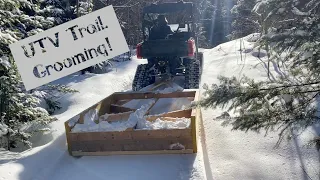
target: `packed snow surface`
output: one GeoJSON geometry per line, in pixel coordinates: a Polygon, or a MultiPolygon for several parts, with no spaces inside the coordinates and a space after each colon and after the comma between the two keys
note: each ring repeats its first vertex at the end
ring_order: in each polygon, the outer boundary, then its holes
{"type": "MultiPolygon", "coordinates": [[[[266,136],[252,132],[231,131],[230,127],[221,126],[223,118],[214,118],[223,114],[224,110],[220,109],[202,109],[202,115],[203,123],[200,128],[198,139],[198,153],[185,155],[152,155],[130,156],[109,156],[73,158],[67,152],[65,135],[64,122],[116,91],[124,91],[130,89],[136,66],[140,63],[146,63],[146,61],[133,59],[132,61],[122,63],[117,69],[109,73],[96,75],[88,74],[84,76],[72,75],[57,81],[71,86],[81,92],[61,97],[61,101],[64,106],[56,115],[60,120],[52,124],[53,131],[51,135],[52,140],[48,143],[41,144],[31,150],[21,153],[16,153],[4,151],[0,151],[0,180],[85,180],[89,179],[102,180],[108,179],[117,180],[127,180],[136,179],[147,180],[151,179],[156,180],[202,180],[206,179],[211,180],[215,179],[220,180],[251,180],[261,179],[265,180],[284,179],[296,180],[319,179],[319,154],[315,148],[308,148],[305,144],[317,134],[319,127],[311,127],[304,133],[300,137],[284,143],[280,148],[273,148],[278,139],[277,133],[271,133],[266,136]]],[[[243,38],[244,41],[237,40],[222,44],[213,49],[204,50],[204,62],[201,86],[205,83],[209,84],[218,83],[217,76],[222,75],[239,77],[244,74],[257,80],[263,80],[267,78],[266,63],[251,54],[254,50],[255,36],[243,38]],[[242,43],[242,62],[240,55],[240,43],[242,43]]],[[[274,74],[281,73],[276,66],[272,66],[274,74]]],[[[173,145],[174,149],[180,145],[173,145]]],[[[231,118],[234,115],[230,113],[231,118]]]]}
{"type": "Polygon", "coordinates": [[[96,157],[86,156],[79,158],[75,158],[69,155],[67,149],[64,122],[74,117],[69,125],[73,125],[78,121],[79,116],[73,117],[115,92],[127,91],[131,89],[131,85],[137,65],[141,63],[145,63],[148,61],[133,58],[133,60],[114,64],[112,71],[106,74],[90,74],[80,75],[80,73],[76,73],[58,80],[54,83],[63,83],[81,92],[78,93],[61,96],[60,101],[63,106],[55,115],[59,120],[51,124],[52,131],[50,135],[40,136],[34,148],[22,153],[17,153],[5,151],[0,151],[0,180],[85,180],[89,179],[102,180],[110,179],[115,180],[127,180],[136,179],[147,180],[151,179],[156,180],[183,180],[187,179],[198,180],[205,180],[204,164],[201,147],[198,147],[199,154],[186,154],[172,155],[168,154],[158,155],[133,155],[111,156],[104,156],[96,157]]]}
{"type": "MultiPolygon", "coordinates": [[[[206,168],[206,174],[208,179],[238,180],[243,179],[261,179],[265,180],[284,179],[296,180],[319,179],[320,175],[319,156],[319,152],[313,147],[307,147],[306,144],[319,133],[319,126],[311,127],[298,138],[288,141],[284,140],[283,144],[278,148],[274,148],[278,139],[278,132],[269,133],[266,137],[264,131],[256,133],[250,131],[247,133],[240,131],[232,131],[230,126],[226,127],[222,126],[223,118],[215,119],[219,116],[226,110],[218,108],[219,109],[202,109],[203,127],[206,141],[205,145],[204,157],[206,168]]],[[[205,83],[209,85],[215,83],[219,84],[217,77],[220,76],[235,77],[239,78],[243,75],[258,80],[265,80],[268,78],[267,73],[267,57],[262,58],[263,61],[252,55],[250,49],[255,51],[254,44],[256,34],[243,38],[243,41],[237,40],[222,44],[215,48],[210,50],[204,50],[204,67],[202,76],[201,87],[205,83]],[[240,56],[240,47],[242,47],[242,60],[240,56]]],[[[281,76],[283,72],[276,65],[272,65],[271,73],[275,76],[281,76]]],[[[230,117],[234,116],[231,110],[230,117]]],[[[205,91],[201,88],[202,93],[205,91]]]]}

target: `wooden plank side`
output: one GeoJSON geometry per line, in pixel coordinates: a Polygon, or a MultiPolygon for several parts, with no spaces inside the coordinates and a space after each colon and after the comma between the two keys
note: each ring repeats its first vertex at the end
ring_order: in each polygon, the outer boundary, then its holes
{"type": "Polygon", "coordinates": [[[111,104],[114,104],[114,96],[116,95],[112,94],[111,95],[103,99],[100,103],[101,103],[101,107],[99,111],[98,115],[101,116],[107,113],[110,113],[110,108],[111,104]]]}
{"type": "MultiPolygon", "coordinates": [[[[201,131],[200,126],[203,122],[202,121],[202,112],[200,107],[199,109],[197,109],[195,127],[195,134],[194,132],[195,137],[193,139],[194,149],[194,153],[197,153],[198,149],[197,151],[198,148],[196,147],[198,146],[197,141],[198,143],[197,139],[199,132],[200,134],[202,133],[198,131],[201,131]]],[[[201,138],[200,136],[199,138],[201,138]]]]}
{"type": "Polygon", "coordinates": [[[132,133],[129,131],[124,131],[120,132],[92,132],[70,133],[70,141],[78,141],[103,140],[112,140],[119,141],[123,140],[132,139],[132,133]]]}
{"type": "Polygon", "coordinates": [[[123,105],[129,102],[130,101],[132,101],[130,99],[126,99],[124,100],[120,100],[115,102],[114,104],[122,106],[123,105]]]}
{"type": "Polygon", "coordinates": [[[114,104],[111,104],[110,107],[110,113],[119,113],[132,111],[136,111],[136,109],[133,109],[129,108],[114,104]]]}
{"type": "MultiPolygon", "coordinates": [[[[200,97],[200,92],[198,89],[195,94],[194,102],[195,102],[199,101],[200,97]]],[[[196,108],[193,108],[192,113],[191,111],[191,116],[197,117],[196,116],[196,108]]]]}
{"type": "Polygon", "coordinates": [[[127,121],[131,113],[133,113],[133,111],[128,111],[130,112],[125,112],[116,114],[112,114],[108,115],[108,116],[106,120],[106,121],[110,122],[119,121],[127,121]]]}
{"type": "Polygon", "coordinates": [[[142,140],[151,139],[155,140],[169,138],[167,139],[173,138],[171,139],[178,138],[187,138],[191,139],[192,135],[191,130],[191,128],[186,128],[188,129],[171,129],[165,130],[167,129],[159,130],[137,130],[132,132],[132,139],[135,140],[142,140]]]}
{"type": "Polygon", "coordinates": [[[189,91],[185,92],[174,92],[166,94],[157,93],[154,95],[156,99],[157,98],[173,98],[188,97],[194,97],[196,92],[197,91],[189,91]]]}
{"type": "Polygon", "coordinates": [[[71,142],[71,150],[74,151],[97,152],[102,151],[138,151],[161,150],[170,150],[174,149],[176,150],[191,149],[193,148],[192,139],[185,139],[187,138],[179,139],[173,139],[167,138],[169,139],[164,139],[154,140],[150,139],[144,140],[133,140],[111,141],[89,141],[75,142],[71,142]]]}
{"type": "Polygon", "coordinates": [[[72,152],[71,148],[71,144],[69,143],[71,143],[70,136],[71,135],[69,135],[71,131],[71,127],[69,127],[69,121],[67,121],[63,124],[65,125],[66,139],[68,151],[71,156],[71,150],[72,152]]]}
{"type": "Polygon", "coordinates": [[[163,138],[168,138],[183,137],[192,139],[192,135],[191,128],[186,128],[188,129],[180,129],[158,130],[136,130],[132,131],[112,132],[85,132],[73,133],[69,133],[70,141],[88,141],[92,140],[95,141],[95,140],[99,141],[106,140],[110,141],[133,140],[138,140],[153,139],[155,140],[163,138]]]}
{"type": "Polygon", "coordinates": [[[117,155],[144,155],[161,154],[192,154],[194,150],[190,149],[185,149],[187,150],[166,150],[148,151],[116,151],[92,152],[73,151],[72,152],[72,156],[100,156],[117,155]]]}
{"type": "Polygon", "coordinates": [[[178,120],[178,118],[174,117],[150,117],[146,119],[149,121],[153,121],[157,119],[158,118],[163,121],[173,121],[174,122],[178,120]]]}
{"type": "Polygon", "coordinates": [[[188,97],[194,97],[196,92],[197,91],[189,91],[185,92],[174,92],[166,94],[157,93],[149,92],[129,92],[131,93],[125,92],[120,92],[114,93],[114,101],[118,101],[128,99],[141,99],[158,98],[171,98],[188,97]]]}
{"type": "MultiPolygon", "coordinates": [[[[191,113],[191,119],[192,133],[193,145],[193,149],[194,153],[197,153],[198,149],[197,148],[197,138],[198,124],[200,120],[198,119],[201,118],[200,113],[201,113],[201,109],[198,107],[197,107],[193,109],[191,113]]],[[[200,100],[200,92],[198,89],[195,94],[195,98],[194,101],[196,102],[200,100]]]]}
{"type": "Polygon", "coordinates": [[[139,92],[118,92],[114,93],[114,99],[117,103],[117,101],[131,99],[129,100],[136,99],[144,99],[153,98],[154,94],[155,93],[149,92],[143,92],[145,93],[139,92]]]}
{"type": "Polygon", "coordinates": [[[151,115],[147,116],[146,120],[153,121],[160,117],[167,117],[180,118],[184,117],[186,118],[190,118],[191,116],[192,109],[185,109],[187,110],[182,110],[174,111],[159,115],[151,115]]]}
{"type": "Polygon", "coordinates": [[[191,125],[192,133],[193,149],[194,153],[197,153],[197,128],[196,123],[198,123],[198,117],[199,119],[198,113],[199,115],[199,110],[197,109],[195,109],[192,111],[196,113],[196,116],[192,116],[191,119],[191,125]]]}

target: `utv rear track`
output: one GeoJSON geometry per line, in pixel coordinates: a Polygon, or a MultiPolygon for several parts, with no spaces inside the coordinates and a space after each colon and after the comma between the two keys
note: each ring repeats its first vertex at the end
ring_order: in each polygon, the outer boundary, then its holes
{"type": "Polygon", "coordinates": [[[150,74],[149,71],[149,65],[147,64],[141,64],[137,66],[136,73],[133,81],[132,90],[134,91],[138,91],[143,88],[154,83],[155,81],[155,77],[150,74]]]}
{"type": "Polygon", "coordinates": [[[192,61],[186,65],[185,73],[184,88],[187,89],[197,89],[199,88],[201,72],[200,61],[192,61]]]}

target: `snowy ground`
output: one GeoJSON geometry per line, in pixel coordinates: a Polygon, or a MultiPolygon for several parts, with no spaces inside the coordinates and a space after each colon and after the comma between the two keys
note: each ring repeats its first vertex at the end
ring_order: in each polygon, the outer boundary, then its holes
{"type": "MultiPolygon", "coordinates": [[[[264,134],[257,134],[252,132],[246,133],[238,131],[230,131],[231,127],[221,127],[221,120],[216,120],[215,117],[220,116],[223,111],[219,109],[215,110],[202,110],[204,131],[205,131],[206,147],[205,161],[208,179],[238,180],[239,179],[268,179],[272,180],[277,179],[303,180],[311,179],[320,179],[319,153],[313,148],[309,149],[303,146],[316,134],[315,127],[311,128],[298,139],[289,142],[284,144],[278,149],[273,149],[278,137],[276,132],[264,138],[264,134]]],[[[243,73],[252,78],[259,79],[263,79],[267,78],[267,74],[263,64],[256,65],[261,61],[252,55],[257,55],[257,50],[252,50],[253,43],[244,41],[245,48],[242,61],[240,57],[240,40],[229,42],[210,50],[206,50],[204,57],[204,72],[202,78],[202,84],[207,83],[207,84],[218,83],[217,76],[219,75],[240,77],[243,73]]],[[[274,74],[279,73],[278,69],[273,69],[274,74]]]]}
{"type": "MultiPolygon", "coordinates": [[[[57,82],[63,82],[70,85],[74,88],[80,90],[80,93],[65,96],[60,99],[64,106],[55,116],[60,120],[52,124],[54,132],[38,140],[35,148],[20,154],[8,152],[0,152],[0,180],[62,180],[113,179],[117,180],[138,179],[153,179],[184,180],[221,179],[225,180],[234,179],[291,179],[319,179],[319,157],[317,151],[303,146],[313,135],[315,127],[302,135],[300,139],[289,142],[278,149],[273,149],[277,139],[277,134],[271,134],[266,137],[251,132],[247,133],[230,131],[230,127],[222,127],[220,121],[213,119],[221,114],[223,110],[202,110],[203,118],[203,124],[202,128],[204,132],[203,136],[206,141],[199,144],[199,152],[194,155],[161,155],[90,157],[74,158],[69,156],[66,150],[66,143],[63,122],[112,93],[116,91],[124,91],[130,89],[136,66],[140,63],[145,63],[145,60],[134,60],[117,64],[117,68],[106,74],[80,76],[76,74],[61,79],[57,82]]],[[[204,59],[204,70],[201,83],[217,83],[217,75],[240,75],[244,73],[249,76],[258,79],[266,78],[266,72],[262,64],[255,66],[260,61],[252,55],[257,54],[250,43],[245,41],[245,53],[242,62],[239,55],[240,40],[236,40],[222,45],[210,50],[205,50],[204,59]]]]}

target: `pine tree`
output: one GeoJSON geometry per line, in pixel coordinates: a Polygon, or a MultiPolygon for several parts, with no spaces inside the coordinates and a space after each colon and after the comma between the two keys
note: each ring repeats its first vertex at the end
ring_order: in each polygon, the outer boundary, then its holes
{"type": "MultiPolygon", "coordinates": [[[[33,92],[26,92],[13,59],[8,45],[12,43],[50,28],[63,22],[68,15],[64,14],[64,11],[59,8],[49,5],[50,1],[29,1],[7,0],[0,0],[0,77],[0,142],[7,142],[3,145],[9,149],[16,146],[17,143],[21,142],[29,146],[32,146],[28,140],[32,133],[43,129],[48,123],[52,122],[55,118],[51,117],[45,109],[38,107],[40,100],[33,92]]],[[[75,92],[75,91],[64,86],[60,85],[53,86],[55,91],[66,92],[75,92]]],[[[53,90],[51,86],[49,90],[46,86],[47,92],[53,90]]],[[[0,143],[0,147],[4,146],[0,143]]]]}
{"type": "Polygon", "coordinates": [[[206,38],[210,43],[211,47],[213,46],[213,47],[222,43],[226,42],[228,36],[231,32],[231,24],[232,18],[231,13],[231,9],[234,4],[234,0],[228,1],[219,0],[209,1],[205,0],[201,2],[203,2],[204,6],[199,6],[201,7],[205,10],[202,14],[202,18],[206,20],[203,26],[204,32],[205,30],[204,35],[206,38]]]}
{"type": "Polygon", "coordinates": [[[232,23],[232,32],[229,36],[230,39],[235,39],[243,37],[253,33],[256,33],[260,31],[260,25],[258,21],[258,14],[251,10],[255,7],[256,3],[256,0],[238,0],[236,5],[231,9],[232,17],[233,15],[234,20],[232,23]]]}
{"type": "Polygon", "coordinates": [[[267,132],[274,130],[280,129],[278,144],[285,137],[291,137],[294,133],[292,132],[302,131],[311,126],[320,122],[320,118],[317,105],[319,100],[320,86],[320,78],[319,74],[320,66],[320,15],[320,2],[315,0],[301,1],[277,0],[259,1],[253,9],[263,18],[260,25],[263,27],[263,35],[260,40],[259,43],[262,48],[268,46],[267,50],[269,55],[268,62],[272,62],[277,65],[280,70],[285,73],[281,77],[273,76],[267,81],[255,81],[247,77],[239,79],[235,78],[219,77],[220,84],[214,84],[210,87],[205,85],[205,97],[199,104],[204,107],[228,107],[228,110],[236,110],[239,114],[230,122],[235,130],[247,130],[259,131],[264,130],[267,132]]]}

